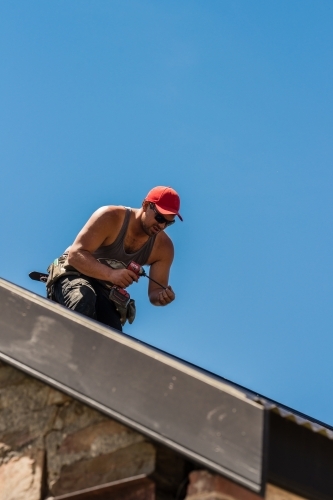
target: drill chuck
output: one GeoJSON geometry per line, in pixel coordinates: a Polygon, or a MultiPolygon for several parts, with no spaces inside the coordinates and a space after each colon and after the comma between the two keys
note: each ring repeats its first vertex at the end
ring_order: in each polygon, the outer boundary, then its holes
{"type": "Polygon", "coordinates": [[[141,266],[133,261],[132,261],[128,264],[127,269],[131,270],[136,274],[139,276],[144,276],[148,278],[150,280],[154,282],[161,287],[161,288],[166,289],[166,287],[155,280],[146,274],[146,273],[142,266],[141,266]]]}

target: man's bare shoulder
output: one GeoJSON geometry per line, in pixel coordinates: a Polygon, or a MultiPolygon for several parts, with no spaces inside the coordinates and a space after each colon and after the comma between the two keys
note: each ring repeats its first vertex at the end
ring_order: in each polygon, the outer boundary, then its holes
{"type": "Polygon", "coordinates": [[[159,245],[168,247],[173,249],[174,247],[173,243],[171,239],[166,232],[162,231],[157,235],[156,239],[156,243],[159,245]]]}
{"type": "Polygon", "coordinates": [[[120,224],[124,221],[126,211],[126,207],[110,205],[101,207],[94,212],[90,218],[88,222],[88,226],[95,226],[101,224],[111,224],[114,226],[120,224]]]}
{"type": "Polygon", "coordinates": [[[109,206],[103,206],[98,209],[93,213],[92,218],[98,219],[101,218],[112,218],[110,219],[124,218],[127,209],[123,206],[107,205],[109,206]]]}
{"type": "Polygon", "coordinates": [[[121,227],[124,221],[126,211],[126,207],[110,205],[101,207],[94,212],[86,224],[80,234],[85,234],[100,235],[103,239],[103,245],[107,245],[113,242],[121,227]]]}

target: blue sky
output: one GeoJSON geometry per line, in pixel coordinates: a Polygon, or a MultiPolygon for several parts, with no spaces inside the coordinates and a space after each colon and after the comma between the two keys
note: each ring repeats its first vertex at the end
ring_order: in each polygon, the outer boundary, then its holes
{"type": "Polygon", "coordinates": [[[177,249],[170,280],[178,299],[166,308],[153,308],[146,298],[147,281],[143,278],[129,290],[139,309],[135,323],[124,330],[131,335],[316,418],[333,425],[332,370],[332,277],[333,100],[332,95],[333,5],[331,1],[287,0],[178,1],[140,0],[58,0],[42,1],[8,0],[0,3],[0,159],[1,169],[0,200],[1,218],[0,277],[44,295],[43,286],[28,279],[30,270],[43,270],[69,245],[92,212],[102,205],[116,204],[139,207],[147,191],[155,185],[171,185],[181,193],[183,222],[167,229],[177,249]]]}

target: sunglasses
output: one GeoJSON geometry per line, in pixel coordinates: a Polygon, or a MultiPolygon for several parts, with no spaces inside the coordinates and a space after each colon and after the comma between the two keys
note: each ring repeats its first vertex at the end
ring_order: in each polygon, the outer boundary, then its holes
{"type": "Polygon", "coordinates": [[[155,220],[160,224],[165,224],[165,227],[169,226],[175,223],[175,220],[167,220],[163,215],[158,212],[154,204],[152,203],[149,204],[149,205],[152,210],[154,211],[155,215],[155,220]]]}

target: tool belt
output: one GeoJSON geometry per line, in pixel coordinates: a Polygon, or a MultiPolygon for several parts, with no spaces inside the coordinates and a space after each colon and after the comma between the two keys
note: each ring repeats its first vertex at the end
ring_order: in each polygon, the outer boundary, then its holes
{"type": "Polygon", "coordinates": [[[131,299],[126,307],[123,307],[113,301],[120,316],[120,320],[122,327],[128,320],[129,324],[132,324],[135,318],[136,314],[136,310],[135,301],[131,299]]]}
{"type": "MultiPolygon", "coordinates": [[[[109,298],[115,305],[118,312],[120,316],[121,325],[123,326],[127,320],[131,325],[135,318],[136,314],[136,310],[135,301],[132,299],[129,300],[126,306],[122,304],[118,301],[114,299],[114,295],[112,292],[114,285],[109,282],[98,280],[105,287],[110,290],[109,298]]],[[[103,264],[107,265],[113,269],[123,269],[127,267],[124,262],[112,259],[103,259],[103,264]]]]}
{"type": "Polygon", "coordinates": [[[46,287],[48,291],[52,288],[53,284],[61,277],[68,275],[75,275],[79,276],[81,274],[74,268],[68,264],[68,254],[63,254],[58,258],[53,261],[47,269],[49,275],[46,283],[46,287]]]}
{"type": "MultiPolygon", "coordinates": [[[[68,264],[68,255],[65,253],[53,261],[47,269],[49,275],[46,283],[47,295],[48,298],[52,299],[53,293],[53,284],[60,278],[69,275],[84,276],[73,267],[68,264]]],[[[113,300],[114,295],[110,292],[114,286],[112,283],[100,280],[96,280],[110,291],[109,299],[114,303],[120,316],[120,320],[122,327],[127,321],[132,324],[136,315],[136,310],[135,301],[131,298],[126,305],[122,304],[117,301],[113,300]]],[[[107,265],[114,269],[121,269],[126,268],[126,264],[120,261],[109,259],[107,261],[107,265]]]]}

